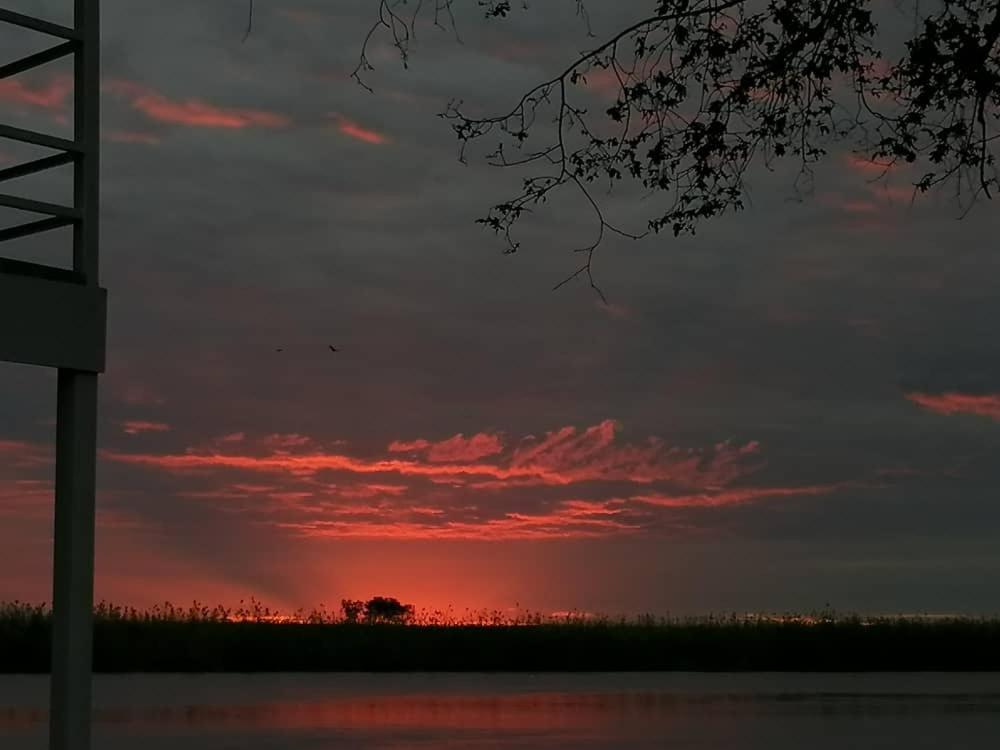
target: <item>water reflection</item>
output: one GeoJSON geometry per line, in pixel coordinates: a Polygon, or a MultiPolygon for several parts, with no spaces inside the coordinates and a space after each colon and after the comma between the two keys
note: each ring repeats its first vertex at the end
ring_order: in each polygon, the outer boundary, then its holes
{"type": "MultiPolygon", "coordinates": [[[[527,696],[470,697],[459,695],[423,696],[364,696],[309,702],[280,702],[252,705],[201,705],[95,708],[95,724],[108,725],[266,728],[281,729],[365,729],[376,727],[455,729],[505,729],[512,730],[598,727],[619,721],[667,722],[673,714],[702,713],[716,715],[815,714],[829,716],[895,716],[903,718],[930,710],[940,714],[1000,713],[1000,693],[935,695],[931,694],[764,694],[680,695],[647,693],[611,694],[586,694],[546,693],[527,696]]],[[[46,723],[48,713],[42,708],[0,708],[0,729],[27,730],[46,723]]]]}
{"type": "MultiPolygon", "coordinates": [[[[888,676],[847,679],[841,676],[567,675],[535,678],[497,675],[407,676],[346,675],[162,676],[99,677],[96,688],[95,733],[99,750],[132,747],[141,739],[149,750],[184,736],[185,750],[216,748],[266,749],[415,748],[609,748],[834,747],[981,747],[986,737],[1000,737],[1000,679],[988,676],[888,676]]],[[[0,677],[0,736],[4,750],[43,749],[47,716],[44,706],[44,680],[25,677],[0,677]]]]}

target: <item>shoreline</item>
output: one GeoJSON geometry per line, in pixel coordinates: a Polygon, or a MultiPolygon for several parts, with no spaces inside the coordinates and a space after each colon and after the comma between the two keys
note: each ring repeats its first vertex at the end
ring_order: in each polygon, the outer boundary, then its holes
{"type": "MultiPolygon", "coordinates": [[[[709,624],[558,624],[499,626],[456,625],[292,624],[214,621],[97,621],[94,633],[94,672],[105,674],[156,673],[495,673],[499,674],[653,672],[745,673],[835,673],[1000,672],[1000,620],[921,622],[902,620],[865,624],[850,621],[815,624],[725,622],[709,624]]],[[[49,625],[44,621],[0,624],[0,674],[42,674],[49,670],[49,625]]]]}

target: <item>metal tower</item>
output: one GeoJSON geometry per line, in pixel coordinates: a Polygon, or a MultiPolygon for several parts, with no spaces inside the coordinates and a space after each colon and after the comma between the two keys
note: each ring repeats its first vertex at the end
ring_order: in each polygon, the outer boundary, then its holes
{"type": "Polygon", "coordinates": [[[93,579],[97,405],[97,377],[105,367],[106,291],[99,286],[99,159],[100,31],[99,0],[74,0],[74,28],[70,28],[0,8],[0,22],[52,38],[54,46],[10,63],[0,61],[0,81],[69,55],[74,61],[74,128],[72,141],[0,123],[0,138],[30,144],[54,152],[42,158],[0,169],[0,206],[36,215],[36,219],[0,230],[0,360],[58,368],[54,543],[52,671],[50,701],[50,750],[90,750],[93,579]],[[3,258],[3,242],[67,226],[72,226],[72,270],[3,258]],[[3,192],[9,181],[71,163],[75,172],[72,206],[46,203],[3,192]]]}

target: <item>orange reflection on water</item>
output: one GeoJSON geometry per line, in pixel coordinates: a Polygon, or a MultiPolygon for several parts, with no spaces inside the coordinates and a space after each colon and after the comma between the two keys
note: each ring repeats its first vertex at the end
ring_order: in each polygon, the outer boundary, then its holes
{"type": "MultiPolygon", "coordinates": [[[[426,696],[390,695],[333,698],[321,701],[293,701],[243,705],[205,705],[105,708],[96,710],[94,716],[96,725],[127,727],[203,727],[289,730],[322,729],[362,730],[395,728],[429,730],[495,730],[518,731],[574,729],[594,729],[652,712],[661,715],[668,704],[676,703],[676,697],[652,694],[592,694],[534,693],[526,695],[436,695],[426,696]]],[[[47,722],[47,712],[36,708],[0,710],[0,729],[24,730],[47,722]]]]}

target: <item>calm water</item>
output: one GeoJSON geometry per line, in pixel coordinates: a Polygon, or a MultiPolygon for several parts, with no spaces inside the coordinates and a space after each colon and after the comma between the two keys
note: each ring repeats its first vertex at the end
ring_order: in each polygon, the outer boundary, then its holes
{"type": "MultiPolygon", "coordinates": [[[[99,676],[95,685],[95,750],[176,750],[416,750],[517,749],[546,750],[581,748],[592,750],[756,748],[771,750],[890,748],[1000,748],[1000,675],[927,674],[905,675],[786,675],[764,674],[717,675],[673,674],[497,675],[175,675],[99,676]]],[[[46,678],[0,675],[0,747],[4,750],[42,750],[45,746],[46,678]]]]}

